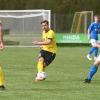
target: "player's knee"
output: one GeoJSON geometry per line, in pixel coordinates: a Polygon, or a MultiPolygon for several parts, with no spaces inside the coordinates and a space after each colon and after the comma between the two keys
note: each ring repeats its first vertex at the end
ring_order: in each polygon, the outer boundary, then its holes
{"type": "Polygon", "coordinates": [[[40,57],[39,60],[39,62],[44,62],[44,58],[42,57],[40,57]]]}

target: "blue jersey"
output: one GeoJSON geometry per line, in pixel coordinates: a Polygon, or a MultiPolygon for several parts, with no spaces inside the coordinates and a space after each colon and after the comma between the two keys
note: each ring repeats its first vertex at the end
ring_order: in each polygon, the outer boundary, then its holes
{"type": "Polygon", "coordinates": [[[100,30],[100,23],[96,23],[95,22],[91,23],[91,25],[89,26],[90,34],[90,39],[93,39],[98,40],[98,34],[100,30]]]}

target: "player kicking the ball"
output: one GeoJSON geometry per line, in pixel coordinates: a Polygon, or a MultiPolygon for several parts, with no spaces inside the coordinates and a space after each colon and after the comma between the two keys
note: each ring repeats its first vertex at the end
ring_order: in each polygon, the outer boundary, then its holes
{"type": "Polygon", "coordinates": [[[49,28],[49,22],[46,20],[45,20],[41,22],[42,28],[43,29],[42,36],[42,41],[33,41],[32,43],[36,45],[40,45],[41,47],[40,53],[37,65],[37,68],[38,72],[35,78],[35,81],[40,81],[45,79],[46,77],[45,69],[46,67],[47,66],[55,59],[57,46],[56,44],[55,37],[55,32],[49,28]]]}

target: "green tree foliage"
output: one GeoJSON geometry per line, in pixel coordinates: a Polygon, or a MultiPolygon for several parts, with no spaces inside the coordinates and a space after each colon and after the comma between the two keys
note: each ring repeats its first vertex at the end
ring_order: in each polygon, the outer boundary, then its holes
{"type": "Polygon", "coordinates": [[[99,13],[100,11],[100,7],[99,3],[100,5],[100,0],[0,0],[0,9],[2,10],[6,9],[4,10],[12,9],[17,10],[22,9],[20,10],[25,9],[49,9],[53,11],[51,12],[58,13],[68,13],[77,11],[88,10],[92,10],[96,13],[99,13]]]}

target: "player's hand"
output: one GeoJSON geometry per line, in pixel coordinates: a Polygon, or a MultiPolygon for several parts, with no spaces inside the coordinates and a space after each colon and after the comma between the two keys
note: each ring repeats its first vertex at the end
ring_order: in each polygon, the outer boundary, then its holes
{"type": "Polygon", "coordinates": [[[95,42],[94,47],[99,47],[99,45],[100,44],[96,43],[95,42]]]}
{"type": "Polygon", "coordinates": [[[32,43],[36,45],[38,44],[38,41],[33,41],[32,43]]]}
{"type": "Polygon", "coordinates": [[[2,42],[0,44],[0,50],[3,50],[4,48],[4,46],[2,42]]]}

